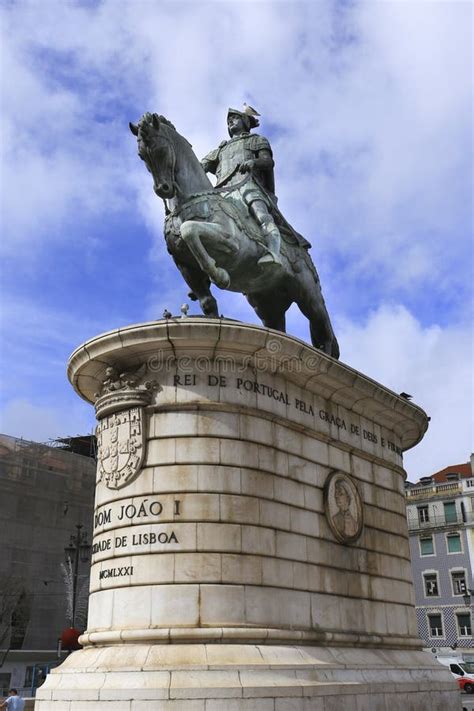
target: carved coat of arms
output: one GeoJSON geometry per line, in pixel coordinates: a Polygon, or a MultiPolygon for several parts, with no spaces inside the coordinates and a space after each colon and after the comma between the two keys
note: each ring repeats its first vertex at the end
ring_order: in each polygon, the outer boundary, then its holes
{"type": "Polygon", "coordinates": [[[144,411],[143,407],[136,407],[104,417],[97,426],[98,462],[98,481],[105,480],[106,485],[110,488],[119,488],[131,482],[139,472],[143,462],[145,451],[145,434],[144,411]]]}
{"type": "Polygon", "coordinates": [[[98,452],[97,482],[104,481],[108,488],[117,489],[129,484],[139,474],[145,458],[146,448],[146,416],[145,407],[150,404],[156,392],[162,389],[155,380],[146,380],[146,364],[133,371],[121,373],[112,366],[107,367],[100,392],[96,393],[96,411],[99,422],[96,429],[98,452]]]}

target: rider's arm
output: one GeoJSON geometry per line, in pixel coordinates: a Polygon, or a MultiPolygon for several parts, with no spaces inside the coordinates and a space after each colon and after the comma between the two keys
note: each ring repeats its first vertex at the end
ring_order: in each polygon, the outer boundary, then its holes
{"type": "Polygon", "coordinates": [[[225,145],[225,141],[220,144],[218,148],[210,152],[201,160],[201,164],[205,172],[208,173],[216,174],[217,169],[218,165],[218,159],[220,148],[225,145]]]}
{"type": "Polygon", "coordinates": [[[269,141],[263,136],[256,134],[251,134],[247,142],[247,147],[253,156],[242,165],[241,170],[243,172],[251,171],[255,170],[264,174],[268,172],[270,174],[273,170],[274,164],[271,147],[269,141]]]}
{"type": "Polygon", "coordinates": [[[211,161],[206,158],[205,158],[201,160],[201,164],[205,172],[214,174],[216,173],[217,163],[216,161],[211,161]]]}
{"type": "Polygon", "coordinates": [[[257,152],[255,158],[244,161],[241,166],[241,172],[246,172],[251,171],[255,169],[264,171],[273,168],[274,164],[271,151],[266,149],[264,149],[257,152]]]}
{"type": "Polygon", "coordinates": [[[255,167],[259,169],[270,169],[274,167],[274,162],[272,157],[272,153],[268,149],[264,149],[259,151],[254,161],[255,167]]]}

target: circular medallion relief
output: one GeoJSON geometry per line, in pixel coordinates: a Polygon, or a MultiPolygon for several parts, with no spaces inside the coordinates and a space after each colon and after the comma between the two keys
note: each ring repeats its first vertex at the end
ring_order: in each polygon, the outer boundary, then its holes
{"type": "Polygon", "coordinates": [[[325,514],[329,525],[337,540],[344,543],[351,543],[357,540],[361,533],[363,525],[363,514],[362,501],[356,485],[348,475],[340,471],[334,471],[329,474],[324,487],[324,498],[325,514]]]}

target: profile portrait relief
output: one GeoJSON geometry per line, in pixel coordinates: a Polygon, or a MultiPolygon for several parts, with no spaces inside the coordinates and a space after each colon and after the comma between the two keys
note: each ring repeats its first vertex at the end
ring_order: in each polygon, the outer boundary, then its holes
{"type": "Polygon", "coordinates": [[[349,476],[341,472],[337,471],[330,474],[325,485],[325,507],[326,517],[333,533],[339,541],[347,543],[355,541],[360,535],[363,525],[362,502],[356,486],[349,476]]]}

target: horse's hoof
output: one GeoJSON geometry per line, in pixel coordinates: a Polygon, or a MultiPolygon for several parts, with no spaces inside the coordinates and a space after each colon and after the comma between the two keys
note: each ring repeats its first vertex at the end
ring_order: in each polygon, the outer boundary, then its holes
{"type": "Polygon", "coordinates": [[[326,354],[336,359],[339,359],[340,355],[339,347],[337,342],[336,340],[330,341],[322,343],[321,346],[316,346],[326,354]]]}
{"type": "Polygon", "coordinates": [[[226,270],[220,268],[216,268],[212,280],[217,286],[222,289],[226,289],[230,284],[230,277],[226,270]]]}

